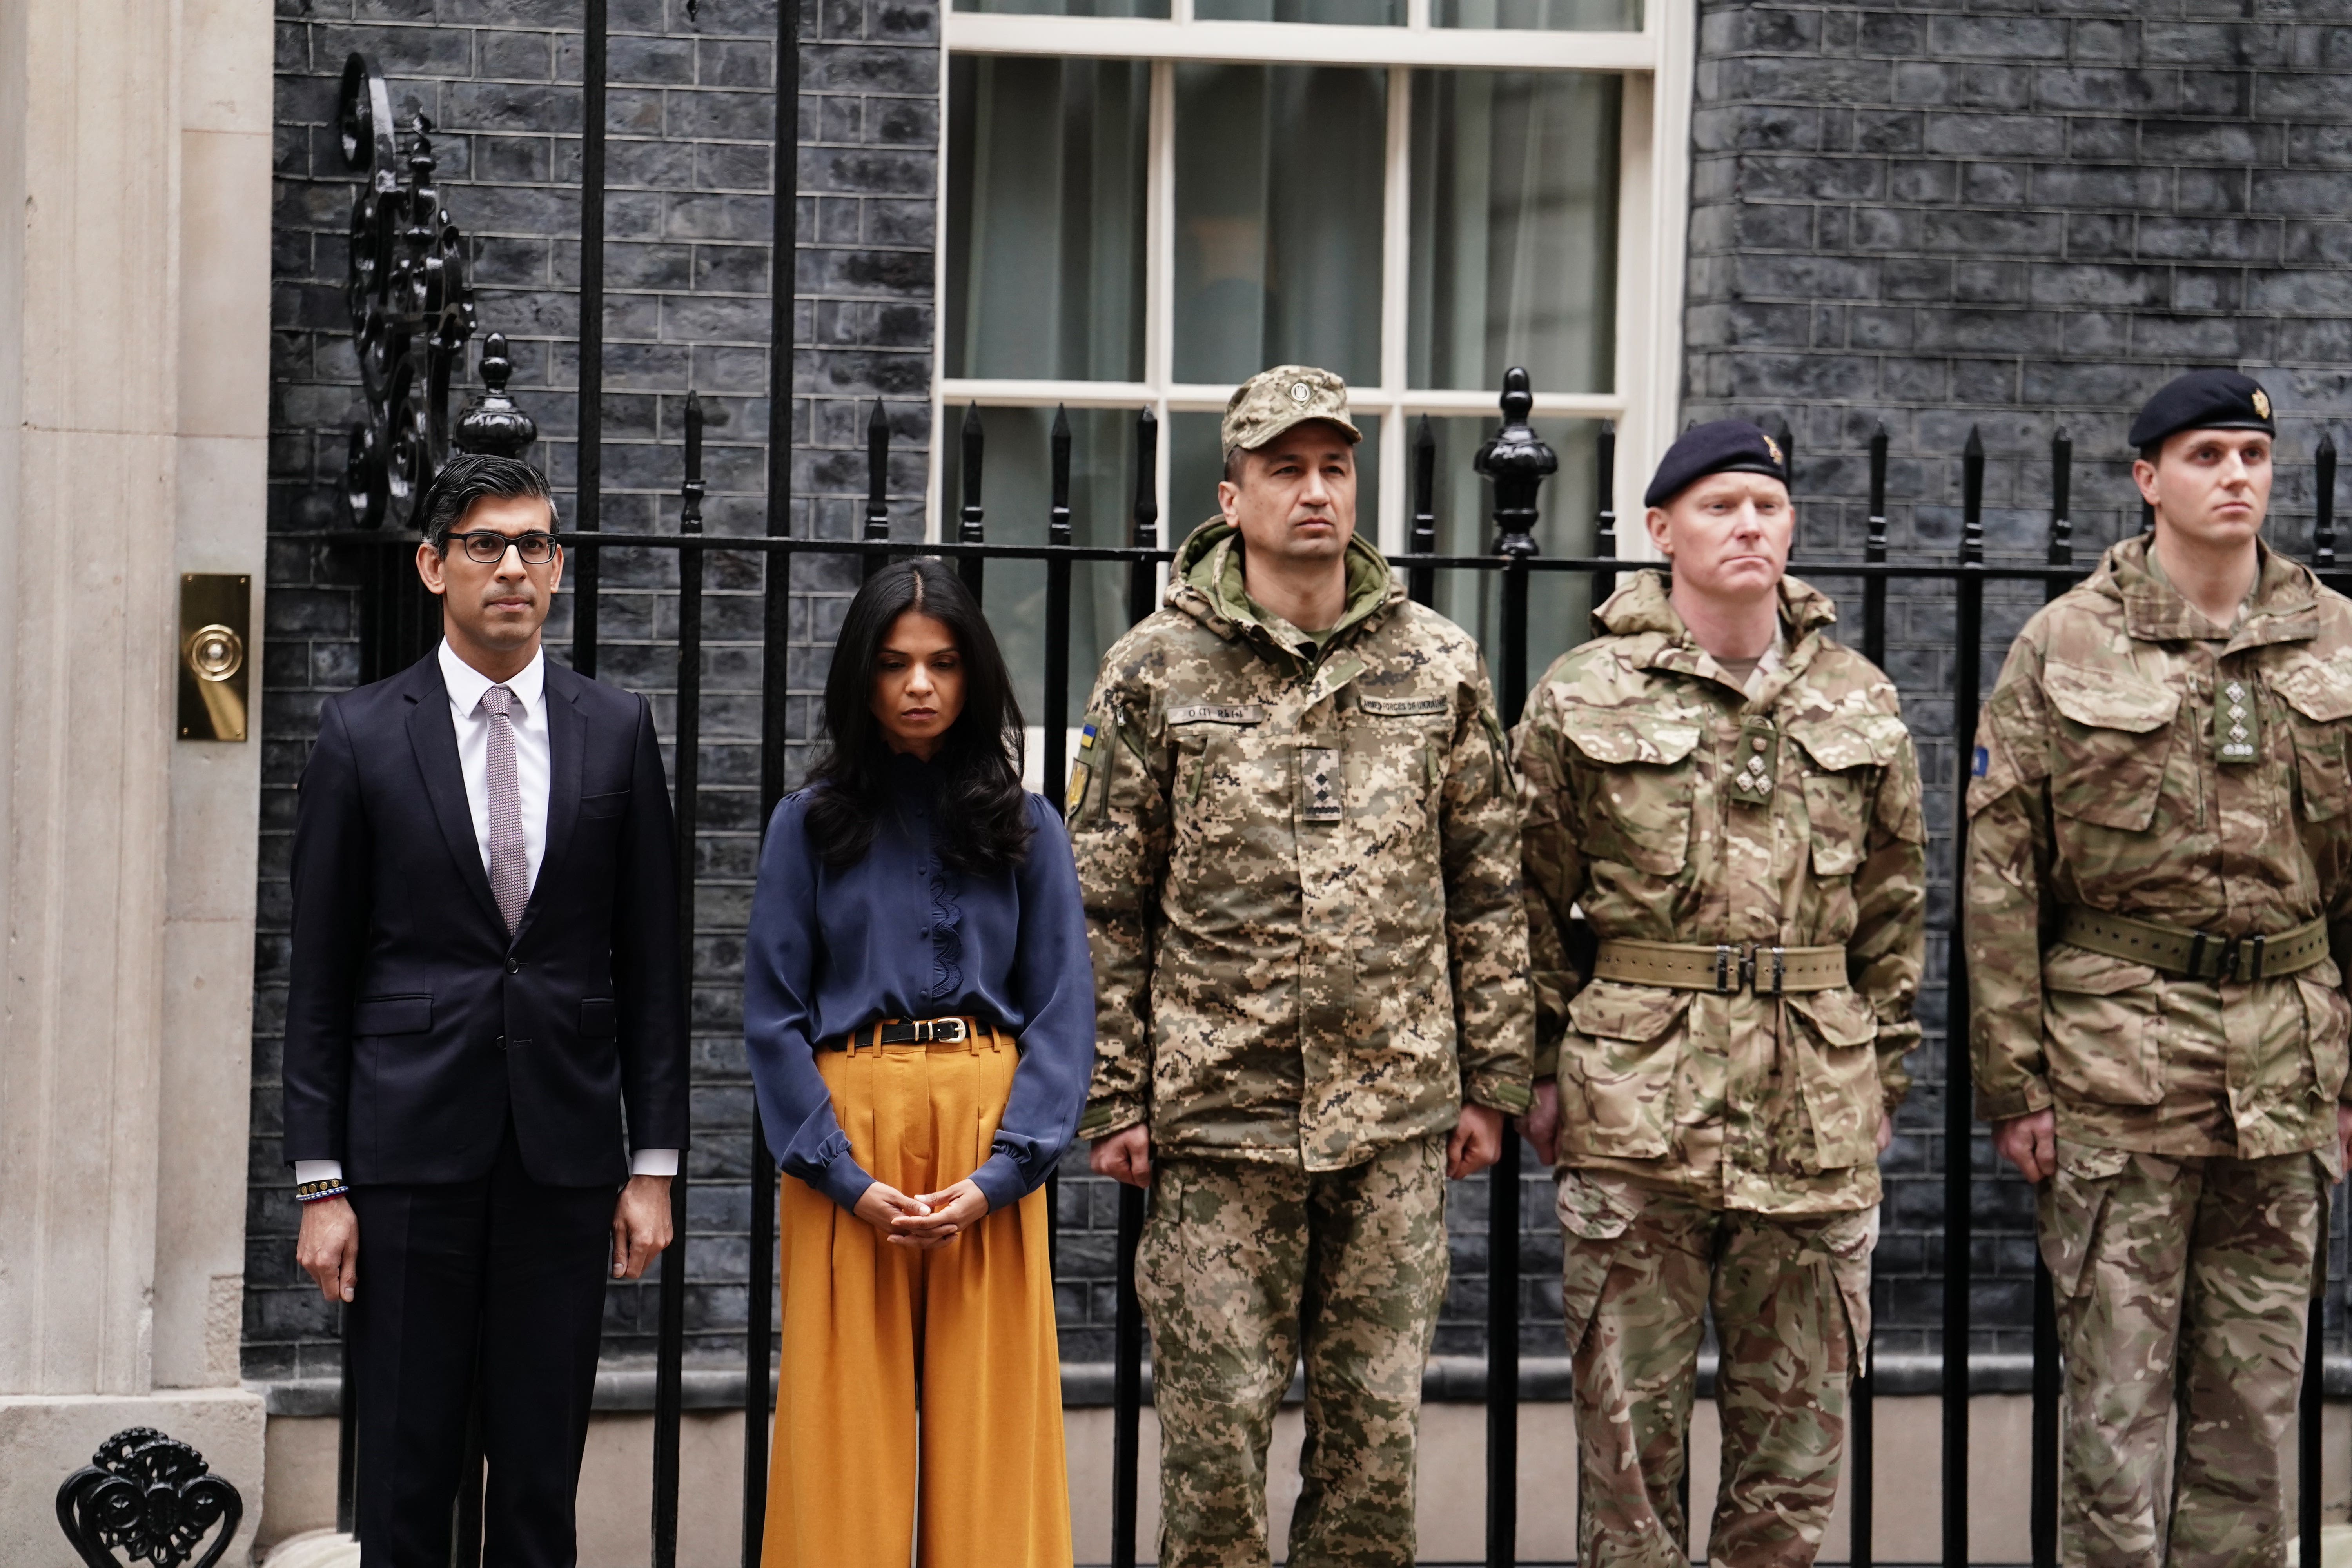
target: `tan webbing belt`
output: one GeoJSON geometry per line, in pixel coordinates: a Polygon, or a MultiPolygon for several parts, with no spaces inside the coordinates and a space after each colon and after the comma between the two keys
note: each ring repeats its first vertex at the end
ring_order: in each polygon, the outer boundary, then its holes
{"type": "Polygon", "coordinates": [[[1755,943],[1693,944],[1619,939],[1601,942],[1594,967],[1595,978],[1726,994],[1747,987],[1764,994],[1823,991],[1848,984],[1846,949],[1841,945],[1779,947],[1755,943]]]}
{"type": "Polygon", "coordinates": [[[2180,977],[2202,980],[2254,980],[2292,974],[2317,963],[2330,953],[2327,926],[2323,919],[2273,935],[2233,937],[2200,932],[2076,906],[2066,910],[2060,931],[2060,942],[2104,955],[2151,966],[2180,977]]]}

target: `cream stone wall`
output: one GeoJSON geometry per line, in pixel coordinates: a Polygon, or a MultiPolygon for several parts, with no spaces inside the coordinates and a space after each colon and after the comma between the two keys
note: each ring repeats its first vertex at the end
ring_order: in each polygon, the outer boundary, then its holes
{"type": "Polygon", "coordinates": [[[0,994],[0,1562],[32,1568],[75,1562],[53,1518],[57,1484],[113,1430],[148,1425],[195,1443],[246,1494],[248,1540],[263,1511],[261,1402],[237,1385],[258,737],[236,746],[176,741],[177,575],[184,571],[264,572],[272,15],[266,0],[0,0],[0,914],[7,922],[0,994]]]}

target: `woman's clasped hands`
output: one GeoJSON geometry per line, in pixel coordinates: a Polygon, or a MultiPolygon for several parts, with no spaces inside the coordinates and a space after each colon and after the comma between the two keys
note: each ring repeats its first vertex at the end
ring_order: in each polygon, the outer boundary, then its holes
{"type": "Polygon", "coordinates": [[[910,1196],[878,1180],[871,1184],[858,1200],[854,1212],[858,1218],[884,1234],[889,1244],[928,1250],[944,1246],[986,1215],[990,1209],[986,1196],[968,1177],[935,1194],[910,1196]]]}

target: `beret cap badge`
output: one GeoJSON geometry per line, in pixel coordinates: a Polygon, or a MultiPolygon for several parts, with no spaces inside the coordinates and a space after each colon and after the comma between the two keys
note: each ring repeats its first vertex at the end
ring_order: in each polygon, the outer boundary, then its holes
{"type": "Polygon", "coordinates": [[[2251,401],[2258,416],[2264,418],[2271,418],[2271,407],[2266,393],[2258,387],[2252,394],[2251,401]]]}
{"type": "Polygon", "coordinates": [[[1783,455],[1778,444],[1769,434],[1763,436],[1763,443],[1773,463],[1780,464],[1784,462],[1783,455]]]}

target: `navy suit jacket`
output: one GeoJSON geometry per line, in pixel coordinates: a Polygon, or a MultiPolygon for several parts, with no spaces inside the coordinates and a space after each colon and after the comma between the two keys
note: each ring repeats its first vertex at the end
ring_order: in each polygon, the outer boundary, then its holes
{"type": "Polygon", "coordinates": [[[551,767],[544,857],[523,919],[510,938],[491,893],[468,807],[448,697],[434,654],[397,676],[328,700],[300,784],[291,866],[292,945],[283,1062],[285,1158],[340,1160],[352,1183],[453,1184],[488,1173],[510,1115],[523,1164],[534,1180],[556,1186],[616,1185],[627,1178],[627,1147],[687,1147],[688,1084],[677,937],[673,816],[650,711],[645,700],[550,661],[544,666],[551,767]]]}

